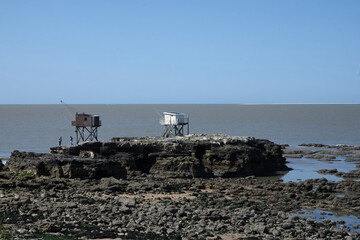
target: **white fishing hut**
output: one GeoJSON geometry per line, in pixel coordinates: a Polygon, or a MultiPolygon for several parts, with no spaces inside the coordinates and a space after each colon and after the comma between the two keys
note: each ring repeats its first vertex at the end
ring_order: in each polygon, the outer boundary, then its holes
{"type": "Polygon", "coordinates": [[[187,126],[187,134],[189,134],[189,117],[183,113],[171,112],[164,112],[163,114],[163,118],[160,119],[160,124],[164,126],[164,130],[162,136],[164,137],[168,137],[183,136],[184,134],[184,126],[187,126]]]}

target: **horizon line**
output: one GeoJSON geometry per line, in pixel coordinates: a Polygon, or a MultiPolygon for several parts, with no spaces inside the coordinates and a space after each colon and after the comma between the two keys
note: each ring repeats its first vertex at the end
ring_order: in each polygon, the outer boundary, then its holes
{"type": "MultiPolygon", "coordinates": [[[[360,104],[360,103],[319,103],[313,102],[315,103],[66,103],[66,105],[353,105],[360,104]]],[[[0,103],[0,105],[61,105],[61,103],[0,103]]]]}

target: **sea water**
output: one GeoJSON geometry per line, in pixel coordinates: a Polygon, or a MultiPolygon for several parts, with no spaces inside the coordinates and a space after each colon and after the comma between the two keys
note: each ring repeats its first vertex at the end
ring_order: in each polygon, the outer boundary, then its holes
{"type": "Polygon", "coordinates": [[[189,115],[190,129],[191,134],[199,133],[214,134],[221,133],[236,136],[252,136],[258,138],[268,139],[278,144],[284,144],[297,145],[303,143],[319,143],[331,145],[341,144],[360,145],[360,104],[290,104],[268,105],[238,105],[234,104],[226,105],[209,104],[199,105],[153,105],[149,104],[139,105],[69,105],[59,104],[55,105],[0,105],[0,157],[8,157],[13,150],[41,152],[49,152],[50,147],[58,145],[58,140],[61,135],[64,145],[70,145],[70,136],[75,137],[75,129],[71,124],[76,112],[99,115],[103,125],[98,130],[99,141],[106,141],[113,137],[161,136],[163,128],[159,123],[159,119],[165,111],[181,112],[189,115]]]}

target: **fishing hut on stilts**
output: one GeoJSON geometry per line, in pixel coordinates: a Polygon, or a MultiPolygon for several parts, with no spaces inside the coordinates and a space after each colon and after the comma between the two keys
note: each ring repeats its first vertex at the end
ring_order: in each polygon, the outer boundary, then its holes
{"type": "Polygon", "coordinates": [[[76,113],[75,121],[72,121],[72,126],[75,126],[76,130],[75,129],[76,137],[76,143],[79,144],[82,140],[83,142],[88,141],[98,141],[98,129],[101,125],[100,117],[97,115],[93,115],[82,113],[76,113]]]}
{"type": "Polygon", "coordinates": [[[163,137],[167,137],[184,136],[184,128],[187,127],[187,134],[189,134],[189,117],[183,113],[169,112],[164,112],[163,114],[163,118],[160,118],[160,124],[164,126],[164,130],[162,135],[163,137]]]}

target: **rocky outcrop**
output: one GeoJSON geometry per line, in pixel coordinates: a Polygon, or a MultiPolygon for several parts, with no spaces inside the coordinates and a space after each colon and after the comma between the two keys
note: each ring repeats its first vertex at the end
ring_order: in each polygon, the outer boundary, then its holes
{"type": "Polygon", "coordinates": [[[49,176],[71,178],[92,178],[99,179],[105,177],[126,178],[130,176],[142,174],[149,174],[155,177],[191,178],[198,177],[206,178],[219,177],[235,177],[266,174],[286,168],[281,147],[267,140],[262,140],[249,137],[233,137],[225,135],[190,135],[185,137],[167,138],[152,137],[130,138],[114,138],[109,142],[87,142],[76,146],[51,148],[51,154],[45,154],[23,153],[14,151],[7,165],[11,171],[21,171],[35,174],[39,176],[49,176]]]}

